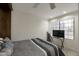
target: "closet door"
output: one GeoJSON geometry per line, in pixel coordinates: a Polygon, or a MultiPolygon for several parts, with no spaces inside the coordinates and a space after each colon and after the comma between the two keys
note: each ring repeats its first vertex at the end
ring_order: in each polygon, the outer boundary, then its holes
{"type": "Polygon", "coordinates": [[[9,36],[7,37],[11,38],[11,10],[7,8],[9,8],[9,4],[7,4],[3,3],[5,4],[0,4],[0,6],[3,6],[1,7],[0,8],[0,37],[4,37],[9,36]]]}
{"type": "Polygon", "coordinates": [[[3,19],[3,13],[1,9],[0,12],[0,37],[2,37],[2,34],[4,30],[3,29],[3,22],[2,17],[3,19]]]}

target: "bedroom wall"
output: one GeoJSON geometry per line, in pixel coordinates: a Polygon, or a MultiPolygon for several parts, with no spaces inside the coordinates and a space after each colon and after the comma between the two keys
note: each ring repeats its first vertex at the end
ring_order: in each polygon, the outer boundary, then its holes
{"type": "MultiPolygon", "coordinates": [[[[75,22],[74,31],[74,39],[73,40],[67,39],[64,41],[64,48],[73,50],[74,51],[79,53],[79,46],[78,48],[79,44],[79,33],[78,35],[79,31],[79,24],[78,11],[70,13],[69,13],[60,17],[60,16],[56,18],[59,19],[63,17],[72,16],[76,17],[75,18],[75,22]]],[[[58,45],[60,46],[61,44],[60,40],[56,39],[55,38],[53,42],[58,45]]],[[[52,21],[49,21],[49,25],[50,23],[52,21]]]]}
{"type": "Polygon", "coordinates": [[[48,29],[48,21],[45,19],[41,18],[37,16],[32,15],[32,14],[21,12],[22,11],[13,10],[12,13],[12,19],[11,23],[12,21],[11,30],[11,37],[13,41],[25,40],[33,38],[38,38],[36,37],[41,38],[45,40],[46,40],[46,33],[48,29]]]}

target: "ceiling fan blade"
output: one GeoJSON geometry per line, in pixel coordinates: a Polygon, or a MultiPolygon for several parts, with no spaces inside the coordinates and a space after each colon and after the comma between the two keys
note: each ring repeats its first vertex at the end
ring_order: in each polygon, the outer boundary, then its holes
{"type": "Polygon", "coordinates": [[[33,7],[33,8],[37,8],[40,3],[35,3],[33,7]]]}
{"type": "Polygon", "coordinates": [[[50,8],[53,9],[56,7],[55,4],[56,3],[48,3],[50,4],[50,8]]]}

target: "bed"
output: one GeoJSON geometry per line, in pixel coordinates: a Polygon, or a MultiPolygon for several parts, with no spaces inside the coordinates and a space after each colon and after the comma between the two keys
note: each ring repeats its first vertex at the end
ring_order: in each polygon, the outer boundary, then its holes
{"type": "Polygon", "coordinates": [[[1,56],[65,56],[62,50],[59,48],[54,44],[47,41],[42,40],[44,39],[37,38],[33,38],[35,39],[24,40],[20,41],[10,42],[10,40],[7,44],[9,45],[5,45],[9,47],[8,48],[7,50],[5,48],[3,49],[7,51],[7,52],[4,51],[4,52],[5,53],[1,52],[0,53],[1,56]],[[2,55],[1,54],[2,53],[2,55]]]}
{"type": "Polygon", "coordinates": [[[14,41],[15,46],[14,44],[14,51],[12,55],[13,56],[65,56],[62,50],[59,48],[54,44],[50,43],[47,41],[45,41],[39,38],[34,38],[36,39],[26,40],[15,42],[14,41]]]}

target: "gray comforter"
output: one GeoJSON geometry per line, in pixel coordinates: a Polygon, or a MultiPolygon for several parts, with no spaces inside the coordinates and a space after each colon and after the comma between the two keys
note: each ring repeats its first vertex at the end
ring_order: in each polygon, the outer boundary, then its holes
{"type": "Polygon", "coordinates": [[[38,47],[34,44],[33,44],[31,40],[22,40],[24,41],[20,41],[14,42],[14,53],[13,51],[12,56],[45,56],[45,52],[38,47]]]}

